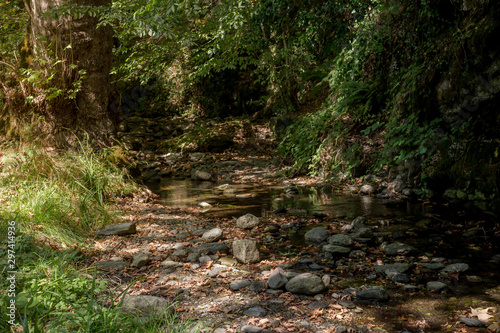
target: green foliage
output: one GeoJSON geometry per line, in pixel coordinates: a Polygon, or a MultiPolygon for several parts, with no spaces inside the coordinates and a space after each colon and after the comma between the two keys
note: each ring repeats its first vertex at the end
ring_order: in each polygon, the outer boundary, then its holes
{"type": "Polygon", "coordinates": [[[113,216],[110,212],[109,202],[118,196],[123,196],[134,191],[138,188],[128,181],[125,172],[107,161],[103,153],[97,153],[88,146],[82,142],[79,151],[66,153],[58,156],[53,156],[38,146],[18,146],[12,150],[6,149],[0,161],[0,165],[5,175],[1,178],[0,194],[4,199],[6,203],[1,210],[5,216],[16,216],[19,222],[26,230],[30,230],[35,234],[50,238],[65,244],[71,244],[82,241],[83,237],[105,224],[113,221],[113,216]]]}

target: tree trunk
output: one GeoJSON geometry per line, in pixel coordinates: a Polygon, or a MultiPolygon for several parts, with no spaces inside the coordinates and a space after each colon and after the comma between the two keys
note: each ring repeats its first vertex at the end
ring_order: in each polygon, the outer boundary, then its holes
{"type": "MultiPolygon", "coordinates": [[[[30,65],[43,74],[44,78],[54,74],[54,79],[49,83],[65,91],[74,89],[73,82],[81,80],[81,86],[75,99],[68,99],[65,95],[49,100],[45,99],[44,107],[42,112],[43,118],[42,132],[47,135],[50,141],[59,146],[73,145],[77,139],[82,137],[87,133],[92,140],[100,144],[107,144],[112,138],[114,126],[108,107],[109,87],[109,74],[112,62],[113,32],[111,27],[107,26],[97,28],[98,18],[85,15],[79,19],[68,16],[56,19],[51,16],[42,16],[55,6],[63,4],[63,0],[25,0],[26,8],[31,18],[28,30],[35,58],[45,60],[39,63],[35,62],[30,65]],[[81,79],[81,70],[85,71],[86,78],[81,79]],[[61,61],[55,65],[55,61],[61,61]]],[[[89,6],[98,6],[110,4],[110,0],[70,0],[68,3],[89,6]]]]}

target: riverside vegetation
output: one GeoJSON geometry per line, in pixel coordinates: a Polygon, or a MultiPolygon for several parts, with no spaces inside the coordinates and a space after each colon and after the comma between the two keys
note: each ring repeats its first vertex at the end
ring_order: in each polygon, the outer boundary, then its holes
{"type": "MultiPolygon", "coordinates": [[[[244,231],[234,228],[230,221],[209,218],[198,208],[162,208],[148,202],[152,193],[134,181],[158,183],[170,176],[209,182],[219,196],[238,191],[224,182],[282,187],[287,176],[296,184],[313,184],[367,198],[389,200],[392,205],[405,205],[405,200],[431,205],[441,202],[457,209],[458,218],[443,219],[435,214],[418,228],[438,230],[430,239],[435,253],[395,260],[411,262],[411,281],[422,281],[420,271],[454,237],[471,237],[470,250],[493,254],[498,248],[500,201],[498,190],[500,176],[499,57],[500,6],[492,0],[389,0],[291,1],[286,0],[166,1],[89,0],[85,5],[44,0],[0,1],[0,35],[1,235],[7,235],[8,221],[16,221],[17,323],[26,331],[83,331],[87,332],[148,331],[244,330],[272,329],[277,331],[348,330],[486,330],[467,324],[467,316],[491,321],[490,330],[498,330],[498,308],[480,296],[470,302],[485,302],[485,308],[468,310],[464,298],[440,303],[446,314],[431,323],[420,309],[399,307],[402,317],[383,322],[392,306],[351,307],[352,292],[342,281],[362,289],[371,284],[400,286],[378,271],[369,279],[376,255],[384,255],[376,237],[354,242],[356,249],[373,255],[328,261],[332,243],[299,249],[285,248],[302,228],[317,223],[314,216],[271,218],[257,228],[244,231]],[[191,262],[188,253],[200,239],[198,233],[209,226],[222,228],[227,241],[252,236],[280,256],[273,261],[240,269],[226,260],[224,271],[210,277],[211,265],[220,265],[228,253],[204,253],[191,262]],[[331,277],[338,273],[343,278],[330,284],[312,277],[316,285],[333,288],[325,298],[331,305],[308,308],[311,299],[271,288],[271,293],[258,293],[265,273],[278,264],[293,269],[300,259],[331,277]],[[260,318],[261,309],[253,309],[245,322],[237,303],[223,310],[212,306],[218,327],[201,328],[189,321],[189,314],[200,315],[208,305],[195,303],[197,299],[218,302],[239,302],[227,287],[238,274],[257,282],[243,292],[253,302],[267,302],[268,310],[281,304],[290,305],[279,319],[260,318]],[[150,320],[119,310],[120,301],[141,289],[187,303],[150,320]],[[146,256],[147,265],[127,266],[138,243],[151,241],[146,231],[155,229],[166,238],[163,249],[154,243],[146,256]],[[98,229],[130,219],[138,225],[138,234],[93,240],[98,229]],[[162,278],[156,270],[175,270],[165,289],[131,279],[147,273],[150,282],[162,278]],[[179,283],[186,274],[197,274],[191,294],[179,283]],[[217,282],[222,301],[203,289],[217,282]],[[166,248],[182,242],[185,254],[164,258],[180,249],[166,248]],[[95,271],[101,260],[120,270],[95,271]],[[353,282],[346,277],[360,273],[361,279],[353,282]],[[174,229],[162,223],[162,217],[176,225],[174,229]],[[372,315],[380,321],[366,325],[372,315]],[[360,319],[348,328],[348,319],[360,319]],[[200,306],[195,313],[188,303],[200,306]]],[[[440,278],[449,285],[437,298],[459,290],[464,272],[453,270],[440,278]]],[[[351,221],[326,218],[322,236],[332,236],[351,221]]],[[[0,300],[5,306],[7,283],[2,278],[0,300]]],[[[425,231],[407,230],[405,238],[418,234],[427,240],[425,231]]],[[[0,313],[0,328],[8,330],[6,313],[0,313]]],[[[1,260],[6,260],[7,243],[2,239],[1,260]]],[[[423,294],[426,287],[409,291],[412,296],[423,294]]],[[[484,265],[498,267],[495,255],[484,265]]],[[[235,193],[243,199],[256,193],[235,193]]]]}

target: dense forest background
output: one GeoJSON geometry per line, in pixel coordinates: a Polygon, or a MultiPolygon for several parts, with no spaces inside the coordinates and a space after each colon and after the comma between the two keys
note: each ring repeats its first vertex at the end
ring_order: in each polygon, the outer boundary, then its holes
{"type": "Polygon", "coordinates": [[[102,144],[112,144],[121,121],[132,114],[144,117],[200,117],[206,119],[249,117],[256,122],[269,122],[278,142],[278,153],[294,165],[294,172],[333,178],[358,177],[389,167],[397,174],[406,173],[410,184],[420,185],[430,191],[451,187],[480,190],[479,196],[493,197],[498,193],[499,173],[499,48],[496,37],[500,31],[499,6],[493,1],[483,0],[395,1],[389,0],[291,1],[287,0],[245,1],[88,1],[51,2],[38,0],[1,2],[1,59],[0,64],[2,131],[7,138],[30,135],[47,137],[46,142],[58,146],[73,144],[85,132],[102,144]]]}

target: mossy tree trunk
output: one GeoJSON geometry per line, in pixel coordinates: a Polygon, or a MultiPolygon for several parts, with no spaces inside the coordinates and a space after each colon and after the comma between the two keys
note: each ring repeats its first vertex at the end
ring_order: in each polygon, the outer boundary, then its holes
{"type": "MultiPolygon", "coordinates": [[[[28,27],[28,34],[35,61],[30,62],[30,67],[37,71],[44,78],[54,77],[39,90],[43,93],[35,97],[38,107],[33,110],[42,116],[40,130],[51,142],[59,146],[65,146],[74,144],[76,140],[87,133],[92,140],[101,144],[106,144],[111,140],[114,127],[111,115],[108,108],[109,89],[109,74],[112,62],[113,32],[111,27],[105,26],[97,28],[98,18],[85,15],[79,19],[68,16],[57,19],[52,16],[44,15],[56,6],[64,4],[62,0],[24,0],[30,19],[28,27]],[[64,92],[56,98],[46,98],[51,94],[46,90],[52,86],[64,92]],[[81,82],[78,92],[72,99],[68,98],[69,92],[76,88],[74,82],[81,82]]],[[[101,6],[109,4],[111,0],[71,0],[67,3],[86,6],[101,6]]]]}

